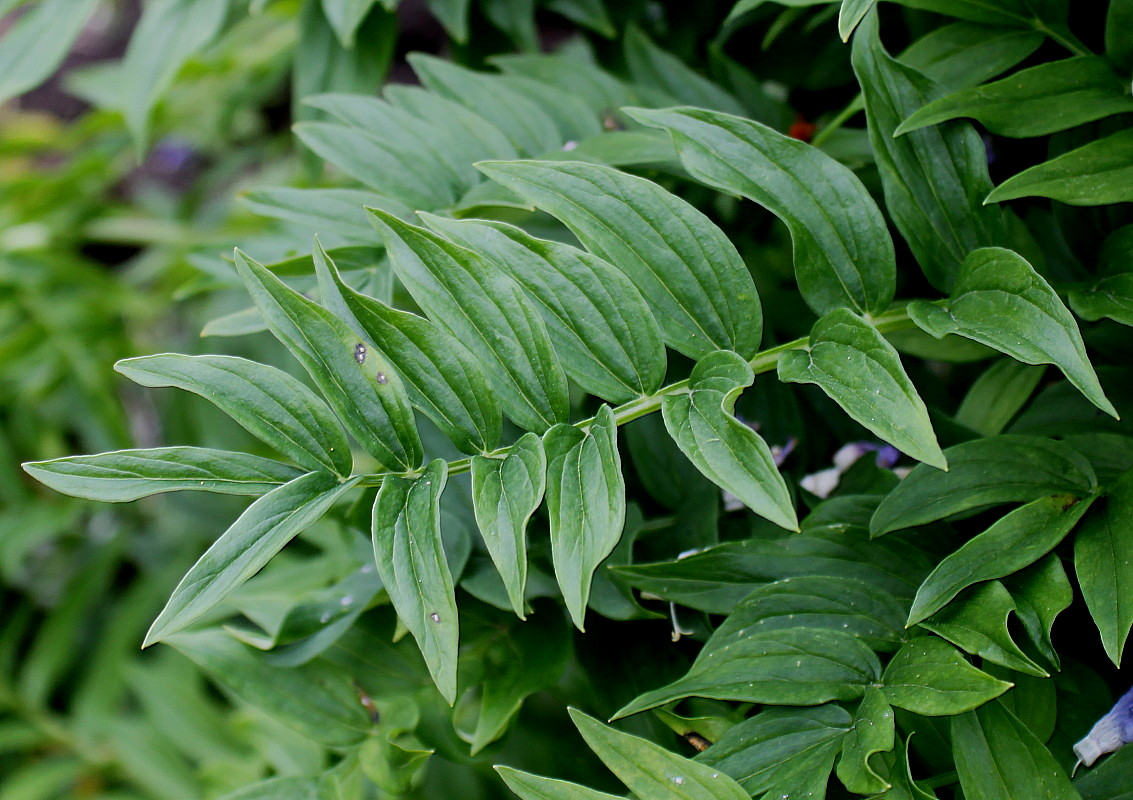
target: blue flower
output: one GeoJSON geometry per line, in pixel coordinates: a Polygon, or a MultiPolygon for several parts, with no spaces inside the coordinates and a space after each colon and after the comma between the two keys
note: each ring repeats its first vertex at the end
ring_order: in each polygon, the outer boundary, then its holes
{"type": "Polygon", "coordinates": [[[1087,736],[1073,746],[1073,750],[1080,763],[1089,767],[1101,756],[1114,751],[1133,740],[1133,688],[1115,704],[1111,710],[1094,725],[1087,736]]]}

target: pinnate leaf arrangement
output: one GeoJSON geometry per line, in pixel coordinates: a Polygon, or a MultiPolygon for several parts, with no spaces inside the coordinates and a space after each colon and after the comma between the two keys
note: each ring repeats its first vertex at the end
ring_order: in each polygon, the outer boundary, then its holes
{"type": "MultiPolygon", "coordinates": [[[[269,448],[253,453],[175,446],[59,458],[24,465],[46,486],[77,497],[121,503],[168,491],[204,491],[256,498],[183,577],[145,638],[179,649],[242,702],[255,705],[338,755],[322,775],[267,779],[252,796],[307,797],[362,776],[391,796],[414,791],[434,763],[490,764],[529,696],[548,689],[607,718],[631,718],[635,736],[571,709],[580,736],[636,798],[838,797],[1103,798],[1131,759],[1123,750],[1072,783],[1073,744],[1113,701],[1102,681],[1051,629],[1066,609],[1083,621],[1081,652],[1102,651],[1119,667],[1133,615],[1133,441],[1129,429],[1133,234],[1126,205],[1133,197],[1129,85],[1128,2],[1111,2],[1104,54],[1088,50],[1065,26],[1066,3],[901,2],[951,16],[896,57],[881,42],[887,8],[846,0],[830,5],[861,93],[813,144],[788,135],[776,115],[690,70],[635,29],[625,37],[630,82],[573,55],[502,57],[498,72],[478,72],[429,56],[410,57],[422,87],[390,86],[382,97],[323,93],[305,101],[319,115],[295,127],[299,140],[351,182],[331,188],[260,190],[246,198],[255,212],[320,231],[308,254],[266,266],[238,249],[232,263],[255,308],[210,324],[211,333],[272,332],[306,375],[231,356],[162,354],[122,360],[116,370],[139,385],[188,390],[213,403],[269,448]],[[340,571],[317,593],[293,599],[285,614],[256,613],[275,556],[332,519],[344,533],[340,571]],[[992,185],[985,143],[970,119],[1002,141],[1050,136],[1050,158],[992,185]],[[1071,258],[1081,219],[1093,226],[1097,262],[1071,258]],[[784,243],[764,258],[745,218],[784,243]],[[868,169],[833,145],[840,135],[868,150],[868,169]],[[1070,51],[1001,77],[1040,48],[1070,51]],[[846,441],[857,462],[828,464],[846,441]]],[[[520,798],[597,798],[615,795],[503,765],[497,774],[520,798]]],[[[730,25],[773,4],[738,2],[730,25]]]]}

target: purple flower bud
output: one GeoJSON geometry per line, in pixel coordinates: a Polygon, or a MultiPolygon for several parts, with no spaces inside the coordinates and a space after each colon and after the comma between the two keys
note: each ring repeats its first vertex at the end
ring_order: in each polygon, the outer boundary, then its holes
{"type": "Polygon", "coordinates": [[[1133,740],[1133,688],[1115,704],[1111,710],[1094,725],[1087,736],[1073,746],[1073,750],[1079,762],[1089,767],[1101,756],[1114,751],[1133,740]]]}
{"type": "Polygon", "coordinates": [[[901,454],[895,447],[887,444],[878,449],[875,461],[878,468],[885,469],[889,469],[893,467],[899,459],[901,454]]]}

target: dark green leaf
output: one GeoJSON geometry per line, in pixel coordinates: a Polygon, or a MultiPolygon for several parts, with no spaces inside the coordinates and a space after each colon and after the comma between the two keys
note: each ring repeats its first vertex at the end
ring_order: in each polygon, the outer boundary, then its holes
{"type": "Polygon", "coordinates": [[[1069,493],[1084,497],[1096,489],[1097,483],[1093,470],[1085,457],[1063,443],[1037,437],[1018,435],[1004,435],[968,442],[949,448],[945,451],[951,469],[946,473],[923,464],[918,466],[880,503],[869,525],[874,537],[899,529],[921,525],[972,509],[995,504],[1032,501],[1056,493],[1069,493]]]}
{"type": "Polygon", "coordinates": [[[543,438],[547,468],[546,492],[552,553],[556,577],[575,625],[582,631],[593,572],[613,549],[621,538],[625,515],[625,488],[617,446],[617,427],[612,411],[604,404],[585,433],[577,427],[561,424],[550,429],[543,438]]]}
{"type": "Polygon", "coordinates": [[[860,697],[866,687],[877,681],[881,671],[876,655],[853,636],[838,631],[795,628],[775,631],[750,633],[739,639],[728,638],[726,645],[717,648],[711,640],[701,651],[689,673],[671,684],[643,694],[618,711],[614,718],[625,716],[690,696],[778,705],[816,705],[833,700],[852,700],[860,697]]]}
{"type": "Polygon", "coordinates": [[[666,360],[659,326],[640,294],[627,277],[602,260],[564,244],[533,238],[514,226],[483,221],[456,221],[422,214],[427,225],[488,259],[522,286],[540,307],[565,371],[583,389],[612,402],[621,402],[656,392],[665,376],[666,360]]]}
{"type": "Polygon", "coordinates": [[[175,354],[164,354],[123,360],[114,365],[117,371],[143,386],[180,388],[208,399],[258,438],[301,465],[314,470],[328,469],[340,475],[349,475],[352,465],[349,444],[340,424],[322,400],[295,378],[273,367],[230,356],[190,356],[175,354]]]}
{"type": "Polygon", "coordinates": [[[956,412],[954,419],[958,423],[984,436],[994,436],[1000,434],[1011,420],[1031,398],[1045,371],[1045,367],[1027,365],[1013,359],[1005,358],[996,361],[972,384],[956,412]]]}
{"type": "Polygon", "coordinates": [[[749,800],[749,795],[733,780],[718,770],[684,758],[644,739],[615,730],[574,709],[570,709],[571,717],[587,743],[612,772],[641,800],[749,800]]]}
{"type": "Polygon", "coordinates": [[[98,0],[46,0],[14,22],[4,35],[0,49],[0,104],[34,88],[49,78],[64,59],[92,13],[99,4],[98,0]]]}
{"type": "Polygon", "coordinates": [[[87,456],[75,456],[23,464],[25,471],[53,489],[72,496],[105,502],[125,502],[167,491],[195,490],[238,495],[260,495],[299,476],[301,472],[293,467],[271,460],[248,454],[193,447],[170,447],[138,450],[124,450],[87,456]]]}
{"type": "Polygon", "coordinates": [[[286,285],[264,267],[237,251],[236,266],[256,304],[272,331],[306,369],[346,427],[362,446],[382,464],[390,468],[413,469],[421,463],[422,451],[412,410],[400,375],[389,366],[371,343],[359,340],[346,323],[286,285]]]}
{"type": "Polygon", "coordinates": [[[879,42],[876,12],[867,15],[854,36],[852,61],[865,98],[869,134],[881,176],[888,210],[928,279],[937,288],[948,291],[964,258],[974,248],[1002,243],[1007,235],[1001,211],[982,205],[991,185],[987,170],[985,145],[969,123],[953,122],[897,138],[892,135],[902,120],[939,95],[939,88],[922,74],[892,59],[879,42]]]}
{"type": "Polygon", "coordinates": [[[868,687],[854,716],[853,726],[843,740],[837,771],[838,778],[848,790],[859,794],[872,795],[888,791],[893,786],[876,770],[880,760],[873,759],[876,754],[892,752],[895,742],[894,713],[881,689],[868,687]]]}
{"type": "Polygon", "coordinates": [[[405,219],[411,217],[412,211],[397,201],[368,191],[352,189],[272,188],[249,191],[243,198],[254,213],[304,225],[324,235],[338,234],[355,241],[374,243],[378,238],[364,206],[384,207],[387,211],[405,219]]]}
{"type": "Polygon", "coordinates": [[[321,0],[324,14],[337,35],[343,48],[353,48],[355,41],[355,35],[359,26],[378,0],[321,0]]]}
{"type": "Polygon", "coordinates": [[[754,374],[750,365],[734,352],[716,351],[697,362],[689,381],[689,394],[665,396],[661,407],[666,428],[680,449],[706,477],[738,498],[753,511],[789,530],[798,530],[798,524],[790,494],[768,446],[753,429],[733,416],[732,411],[738,395],[754,381],[754,374]]]}
{"type": "Polygon", "coordinates": [[[941,85],[954,90],[979,85],[1016,65],[1036,50],[1045,41],[1043,34],[1035,31],[989,26],[962,22],[958,22],[932,30],[916,39],[899,57],[902,63],[919,71],[941,85]]]}
{"type": "Polygon", "coordinates": [[[671,132],[682,162],[694,177],[710,185],[748,198],[774,212],[788,227],[792,234],[796,280],[807,304],[819,314],[844,306],[868,313],[884,311],[893,298],[895,271],[893,244],[881,213],[866,189],[849,169],[816,149],[753,121],[698,109],[687,108],[661,111],[633,109],[631,115],[644,124],[671,132]]]}
{"type": "MultiPolygon", "coordinates": [[[[459,450],[468,453],[482,453],[492,449],[498,442],[501,428],[501,413],[498,401],[476,359],[459,341],[428,321],[410,313],[394,309],[379,301],[354,291],[343,282],[335,265],[317,242],[313,253],[316,272],[325,303],[332,312],[345,321],[365,340],[373,342],[395,371],[402,376],[410,401],[432,419],[459,450]]],[[[368,358],[364,350],[358,350],[355,358],[368,358]]]]}
{"type": "MultiPolygon", "coordinates": [[[[1044,16],[1049,12],[1051,3],[1040,0],[998,0],[992,3],[985,0],[895,0],[902,5],[948,15],[984,24],[1043,29],[1044,16]]],[[[1053,13],[1045,17],[1048,22],[1059,22],[1059,16],[1065,16],[1065,10],[1061,15],[1053,13]]],[[[1056,3],[1055,5],[1065,9],[1065,3],[1056,3]]]]}
{"type": "Polygon", "coordinates": [[[682,60],[660,48],[638,26],[630,25],[626,30],[623,42],[625,58],[633,83],[654,88],[663,92],[675,102],[666,104],[684,104],[741,116],[745,115],[744,109],[737,100],[721,87],[695,72],[682,60]]]}
{"type": "Polygon", "coordinates": [[[947,462],[936,440],[927,409],[904,370],[896,349],[869,323],[847,309],[841,308],[828,313],[812,327],[807,351],[795,350],[783,353],[778,363],[778,374],[781,381],[817,384],[855,420],[901,451],[916,459],[941,469],[947,469],[947,462]]]}
{"type": "Polygon", "coordinates": [[[471,464],[473,498],[476,522],[494,563],[505,585],[512,607],[521,619],[525,619],[524,600],[527,572],[526,527],[531,516],[542,501],[546,483],[547,462],[541,438],[529,432],[511,446],[503,458],[474,457],[471,464]]]}
{"type": "Polygon", "coordinates": [[[1074,318],[1051,287],[1025,259],[1012,251],[1000,248],[982,248],[971,253],[963,260],[949,299],[935,304],[916,300],[908,306],[909,315],[919,327],[938,338],[948,334],[957,334],[994,348],[1028,364],[1054,364],[1094,404],[1116,418],[1117,412],[1106,398],[1091,364],[1074,318]]]}
{"type": "Polygon", "coordinates": [[[375,210],[397,276],[431,319],[461,342],[474,354],[487,374],[506,414],[522,427],[539,433],[568,417],[567,381],[537,309],[514,281],[476,253],[453,244],[428,231],[406,224],[383,212],[375,210]]]}
{"type": "Polygon", "coordinates": [[[358,700],[357,691],[346,676],[331,671],[325,664],[317,663],[296,668],[281,669],[269,666],[250,649],[219,630],[176,634],[169,642],[238,698],[263,711],[309,738],[331,747],[346,747],[360,742],[368,733],[372,723],[358,700]]]}
{"type": "Polygon", "coordinates": [[[985,703],[1011,688],[1012,684],[998,680],[968,663],[954,647],[936,636],[924,636],[912,640],[904,645],[887,666],[881,680],[885,697],[890,704],[926,716],[936,716],[961,714],[985,703]]]}
{"type": "Polygon", "coordinates": [[[1125,130],[1097,140],[1012,176],[994,189],[986,198],[986,203],[996,203],[1016,198],[1033,196],[1046,197],[1071,205],[1093,206],[1133,201],[1133,131],[1125,130]]]}
{"type": "Polygon", "coordinates": [[[452,577],[441,541],[440,520],[440,500],[447,478],[447,464],[440,458],[430,463],[418,478],[390,476],[383,481],[373,509],[373,534],[374,554],[379,574],[400,620],[416,639],[438,690],[450,704],[455,703],[457,683],[458,616],[452,577]]]}
{"type": "Polygon", "coordinates": [[[294,537],[319,520],[336,501],[357,484],[359,477],[340,483],[330,474],[314,472],[307,474],[277,488],[255,501],[200,558],[182,579],[147,634],[143,646],[164,640],[204,616],[255,574],[294,537]]]}
{"type": "Polygon", "coordinates": [[[699,211],[654,183],[602,166],[577,162],[488,162],[477,166],[492,178],[563,221],[589,250],[622,271],[638,287],[656,315],[668,345],[695,359],[717,349],[732,349],[749,358],[758,347],[762,326],[762,314],[754,283],[737,251],[721,230],[699,211]]]}
{"type": "Polygon", "coordinates": [[[469,0],[425,0],[426,5],[452,38],[459,43],[464,43],[467,39],[468,15],[469,0]]]}
{"type": "Polygon", "coordinates": [[[523,800],[622,800],[621,797],[601,792],[569,782],[543,777],[513,769],[509,767],[497,765],[493,767],[511,790],[523,800]]]}
{"type": "Polygon", "coordinates": [[[1088,289],[1071,291],[1068,296],[1070,306],[1078,316],[1087,321],[1096,321],[1104,317],[1112,319],[1125,325],[1133,326],[1133,273],[1124,273],[1104,278],[1088,289]]]}
{"type": "Polygon", "coordinates": [[[1047,553],[1064,538],[1090,506],[1092,498],[1083,499],[1067,495],[1057,495],[1033,501],[1009,513],[943,560],[924,582],[918,592],[909,615],[909,626],[932,615],[950,601],[963,589],[975,583],[1009,575],[1029,565],[1047,553]]]}
{"type": "Polygon", "coordinates": [[[1074,593],[1060,557],[1056,554],[1051,554],[1033,566],[1005,578],[1004,583],[1011,592],[1015,600],[1019,617],[1029,637],[1043,655],[1058,669],[1060,660],[1051,640],[1051,632],[1056,616],[1068,608],[1074,600],[1074,593]]]}
{"type": "Polygon", "coordinates": [[[1097,626],[1107,654],[1115,665],[1120,665],[1126,640],[1133,622],[1133,470],[1124,474],[1086,517],[1075,539],[1074,559],[1075,571],[1084,599],[1097,626]]]}
{"type": "Polygon", "coordinates": [[[1016,138],[1040,136],[1063,130],[1114,114],[1133,111],[1133,100],[1105,60],[1095,56],[1081,56],[1043,64],[1015,73],[1006,79],[956,92],[929,103],[906,119],[894,133],[900,135],[948,120],[965,117],[977,120],[993,133],[1016,138]]]}
{"type": "Polygon", "coordinates": [[[579,24],[589,28],[607,38],[615,38],[616,30],[607,13],[603,0],[548,0],[545,4],[547,8],[579,24]]]}
{"type": "Polygon", "coordinates": [[[1079,800],[1080,796],[1070,782],[1064,770],[1032,732],[998,702],[987,704],[975,711],[953,717],[951,729],[956,767],[965,797],[969,800],[1017,800],[1021,798],[1040,798],[1044,800],[1079,800]]]}
{"type": "Polygon", "coordinates": [[[810,790],[817,797],[823,796],[830,771],[840,743],[850,727],[850,715],[838,705],[829,704],[810,708],[770,708],[734,726],[714,745],[697,758],[735,778],[749,794],[777,799],[783,794],[805,797],[810,790]]]}

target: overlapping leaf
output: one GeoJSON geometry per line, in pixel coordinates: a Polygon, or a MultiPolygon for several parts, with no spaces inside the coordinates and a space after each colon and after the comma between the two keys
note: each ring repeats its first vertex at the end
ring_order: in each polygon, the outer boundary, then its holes
{"type": "Polygon", "coordinates": [[[934,636],[917,637],[906,644],[889,662],[881,679],[886,700],[893,705],[925,716],[952,715],[963,713],[987,702],[1011,688],[1012,684],[999,680],[969,664],[953,646],[934,636]]]}
{"type": "Polygon", "coordinates": [[[999,185],[986,198],[986,203],[997,203],[1017,198],[1035,196],[1048,198],[1071,205],[1094,206],[1133,201],[1133,131],[1122,130],[1016,174],[999,185]]]}
{"type": "Polygon", "coordinates": [[[1120,665],[1124,648],[1133,620],[1133,472],[1125,472],[1085,519],[1075,538],[1074,563],[1076,575],[1085,601],[1098,628],[1107,654],[1116,665],[1120,665]]]}

